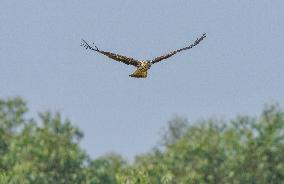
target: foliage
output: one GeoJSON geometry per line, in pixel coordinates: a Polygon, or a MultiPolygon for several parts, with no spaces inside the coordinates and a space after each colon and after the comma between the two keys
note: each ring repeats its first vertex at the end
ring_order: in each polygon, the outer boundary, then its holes
{"type": "Polygon", "coordinates": [[[40,184],[56,183],[113,184],[185,184],[197,183],[201,184],[206,183],[235,184],[250,183],[265,184],[269,183],[273,184],[284,183],[284,112],[276,105],[266,106],[259,118],[253,118],[246,116],[241,116],[229,121],[214,119],[193,123],[189,123],[186,119],[178,118],[169,121],[168,126],[163,135],[161,144],[146,154],[136,156],[134,163],[130,164],[118,154],[111,153],[95,159],[90,158],[79,145],[84,134],[68,120],[62,120],[60,114],[53,114],[49,112],[40,113],[37,121],[25,118],[28,109],[24,101],[20,98],[14,98],[0,101],[0,184],[27,184],[31,183],[40,184]]]}

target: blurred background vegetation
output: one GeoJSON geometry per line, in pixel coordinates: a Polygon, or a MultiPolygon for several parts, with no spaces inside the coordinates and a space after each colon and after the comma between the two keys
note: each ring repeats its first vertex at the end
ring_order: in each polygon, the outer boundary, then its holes
{"type": "Polygon", "coordinates": [[[68,120],[62,119],[60,115],[47,112],[40,113],[39,118],[27,119],[25,114],[29,111],[25,102],[20,98],[0,99],[0,184],[87,184],[177,184],[242,184],[246,183],[253,184],[273,184],[284,183],[284,113],[278,105],[268,105],[264,107],[262,114],[258,117],[241,116],[229,121],[214,119],[210,119],[193,123],[181,118],[176,118],[169,121],[166,129],[161,136],[161,142],[148,153],[136,156],[134,162],[130,163],[120,155],[111,153],[92,160],[79,144],[83,137],[83,133],[68,120]]]}

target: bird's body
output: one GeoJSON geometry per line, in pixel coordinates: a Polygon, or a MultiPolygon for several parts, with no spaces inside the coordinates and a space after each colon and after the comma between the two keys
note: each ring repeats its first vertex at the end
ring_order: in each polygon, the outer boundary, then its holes
{"type": "Polygon", "coordinates": [[[98,47],[95,46],[95,48],[91,47],[84,39],[83,42],[81,45],[87,49],[89,49],[100,53],[112,59],[123,63],[128,65],[132,65],[136,67],[136,69],[130,76],[129,74],[130,77],[141,78],[146,78],[147,76],[148,71],[151,67],[153,64],[166,59],[172,56],[181,51],[190,49],[195,46],[199,44],[206,36],[206,34],[203,34],[202,37],[198,38],[195,42],[187,47],[173,51],[169,53],[153,59],[154,60],[137,60],[133,58],[117,54],[111,53],[112,52],[103,51],[99,50],[98,47]]]}
{"type": "Polygon", "coordinates": [[[129,75],[130,77],[141,78],[145,78],[147,77],[147,73],[151,66],[152,65],[150,61],[141,61],[135,71],[130,75],[129,75]]]}

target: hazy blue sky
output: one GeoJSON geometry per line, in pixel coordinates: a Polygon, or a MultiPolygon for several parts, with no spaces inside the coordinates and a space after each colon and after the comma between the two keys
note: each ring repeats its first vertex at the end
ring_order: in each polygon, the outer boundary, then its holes
{"type": "Polygon", "coordinates": [[[246,0],[145,0],[141,1],[127,0],[60,0],[0,0],[0,97],[4,98],[19,95],[27,101],[31,111],[31,117],[37,112],[46,110],[59,111],[84,131],[85,135],[82,145],[93,158],[114,150],[130,158],[136,154],[146,152],[159,141],[159,133],[169,120],[178,114],[192,120],[214,116],[230,118],[243,113],[254,115],[259,113],[265,103],[276,102],[284,105],[284,0],[246,0]],[[190,43],[204,32],[209,36],[194,49],[175,56],[164,62],[155,65],[151,68],[148,79],[136,79],[127,77],[135,68],[113,62],[109,59],[80,47],[81,37],[97,44],[100,48],[141,59],[149,59],[190,43]]]}

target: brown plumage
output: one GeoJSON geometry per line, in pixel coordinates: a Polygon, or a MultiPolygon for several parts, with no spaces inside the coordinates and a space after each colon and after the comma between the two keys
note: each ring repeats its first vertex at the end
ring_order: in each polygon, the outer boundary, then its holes
{"type": "Polygon", "coordinates": [[[201,37],[196,39],[194,43],[186,47],[170,52],[167,54],[157,57],[152,60],[137,60],[133,58],[117,54],[105,51],[99,50],[97,46],[91,47],[84,39],[81,45],[82,46],[86,48],[84,49],[89,49],[95,51],[104,55],[112,59],[123,63],[128,65],[132,65],[136,67],[136,69],[130,76],[129,74],[130,77],[141,78],[146,78],[147,76],[147,72],[153,64],[154,64],[161,61],[166,59],[178,53],[179,52],[186,50],[188,50],[197,45],[206,37],[206,36],[205,32],[201,37]]]}

